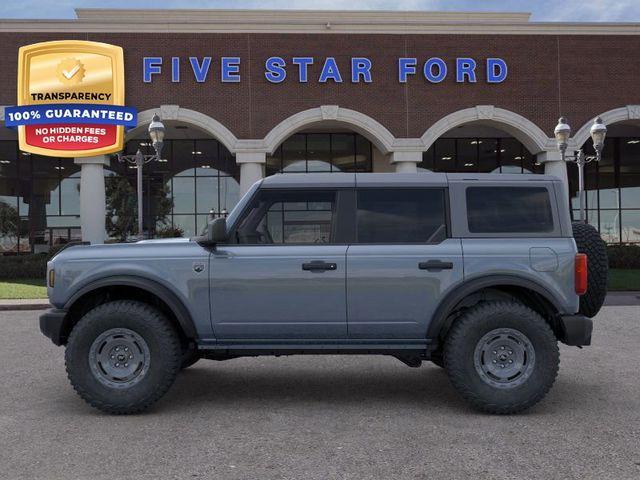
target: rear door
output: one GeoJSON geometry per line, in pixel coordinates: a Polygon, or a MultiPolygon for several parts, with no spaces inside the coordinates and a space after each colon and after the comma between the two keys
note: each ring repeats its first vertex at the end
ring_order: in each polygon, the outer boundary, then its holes
{"type": "Polygon", "coordinates": [[[371,188],[358,188],[356,195],[356,243],[350,245],[347,254],[347,309],[349,337],[364,339],[425,339],[428,323],[444,292],[463,277],[461,240],[449,238],[447,211],[447,191],[445,187],[423,188],[371,188]]]}

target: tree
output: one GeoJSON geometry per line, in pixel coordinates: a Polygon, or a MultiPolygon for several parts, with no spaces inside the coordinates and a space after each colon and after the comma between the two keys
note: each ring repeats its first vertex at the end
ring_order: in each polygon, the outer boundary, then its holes
{"type": "Polygon", "coordinates": [[[18,211],[15,207],[3,201],[0,201],[0,237],[8,237],[11,239],[15,238],[15,241],[17,241],[20,225],[20,219],[18,211]]]}
{"type": "MultiPolygon", "coordinates": [[[[129,236],[137,233],[137,195],[136,191],[127,178],[114,176],[105,178],[106,202],[106,228],[110,236],[116,238],[120,241],[126,241],[129,236]]],[[[168,187],[163,183],[152,189],[152,208],[155,219],[165,225],[174,203],[169,195],[168,187]]],[[[155,231],[155,225],[147,228],[155,231]]]]}

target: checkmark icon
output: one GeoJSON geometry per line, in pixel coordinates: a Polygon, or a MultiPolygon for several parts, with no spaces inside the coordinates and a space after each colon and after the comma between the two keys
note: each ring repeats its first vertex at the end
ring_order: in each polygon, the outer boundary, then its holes
{"type": "Polygon", "coordinates": [[[57,69],[58,80],[64,85],[75,85],[80,83],[83,79],[85,75],[85,70],[83,65],[77,58],[65,58],[58,64],[57,69]]]}
{"type": "Polygon", "coordinates": [[[80,65],[76,65],[74,68],[69,71],[65,70],[62,70],[62,72],[66,79],[70,79],[79,71],[80,67],[80,65]]]}

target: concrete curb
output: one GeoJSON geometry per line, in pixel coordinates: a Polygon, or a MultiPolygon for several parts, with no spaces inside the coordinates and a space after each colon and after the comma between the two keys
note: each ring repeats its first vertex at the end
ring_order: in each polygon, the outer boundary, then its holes
{"type": "Polygon", "coordinates": [[[42,310],[52,308],[52,307],[49,303],[48,299],[33,299],[19,300],[0,300],[0,311],[10,311],[33,310],[42,310]]]}
{"type": "Polygon", "coordinates": [[[605,306],[631,306],[640,305],[640,291],[617,291],[608,293],[604,303],[605,306]]]}

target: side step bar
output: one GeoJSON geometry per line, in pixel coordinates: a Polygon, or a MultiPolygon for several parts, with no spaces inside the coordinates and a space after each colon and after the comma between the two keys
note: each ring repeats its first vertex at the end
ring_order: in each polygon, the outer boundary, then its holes
{"type": "Polygon", "coordinates": [[[338,342],[303,341],[293,342],[278,342],[273,340],[248,342],[244,341],[225,341],[217,342],[202,342],[198,344],[198,348],[204,356],[209,352],[215,356],[223,355],[236,356],[280,355],[317,354],[380,354],[408,356],[418,356],[425,359],[430,357],[430,353],[436,346],[427,341],[402,341],[392,340],[388,341],[338,342]]]}

